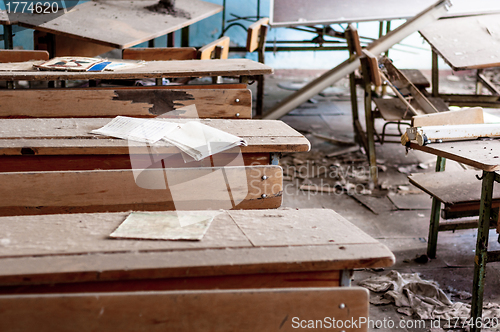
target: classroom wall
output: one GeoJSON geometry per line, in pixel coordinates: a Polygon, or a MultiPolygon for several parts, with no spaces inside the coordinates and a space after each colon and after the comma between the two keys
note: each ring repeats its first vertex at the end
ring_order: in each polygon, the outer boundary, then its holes
{"type": "MultiPolygon", "coordinates": [[[[276,69],[329,69],[344,61],[347,57],[347,51],[298,51],[294,52],[266,52],[266,64],[276,69]]],[[[390,50],[389,56],[398,68],[431,69],[431,51],[428,45],[418,33],[414,33],[390,50]]],[[[222,30],[223,13],[220,13],[190,26],[190,46],[202,46],[220,37],[222,30]]],[[[226,0],[225,23],[227,29],[235,15],[241,17],[256,17],[258,0],[226,0]]],[[[315,37],[314,34],[283,28],[271,28],[268,34],[268,40],[309,40],[315,37]]],[[[15,32],[14,47],[25,49],[33,49],[32,30],[26,29],[15,32]]],[[[231,45],[245,46],[246,40],[246,32],[240,25],[234,25],[225,31],[225,35],[231,37],[231,45]]],[[[379,22],[366,22],[357,24],[360,36],[378,38],[379,32],[379,22]]],[[[270,0],[260,0],[260,16],[269,16],[270,0]]],[[[232,53],[230,57],[245,57],[250,59],[257,60],[257,54],[238,54],[232,53]]],[[[163,48],[166,44],[166,37],[160,37],[155,40],[156,46],[163,48]]],[[[405,21],[399,20],[391,23],[392,30],[405,21]]],[[[339,31],[345,30],[346,24],[332,26],[339,31]]],[[[439,66],[441,70],[450,68],[440,59],[439,66]]],[[[204,0],[215,4],[223,5],[223,0],[204,0]]],[[[244,20],[236,21],[246,27],[252,23],[244,20]]],[[[180,34],[179,31],[176,35],[176,46],[180,46],[180,34]]],[[[137,46],[146,47],[146,43],[137,46]]],[[[3,7],[3,2],[0,2],[0,7],[3,7]]],[[[3,40],[0,45],[3,49],[3,40]]]]}

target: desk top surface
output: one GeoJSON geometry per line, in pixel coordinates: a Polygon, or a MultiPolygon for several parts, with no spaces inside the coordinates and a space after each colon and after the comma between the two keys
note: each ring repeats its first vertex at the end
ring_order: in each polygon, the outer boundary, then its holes
{"type": "Polygon", "coordinates": [[[476,69],[500,66],[500,14],[494,14],[490,15],[484,15],[443,19],[429,25],[420,31],[421,34],[427,41],[442,57],[454,70],[476,69]]]}
{"type": "Polygon", "coordinates": [[[190,18],[179,15],[175,16],[150,11],[144,7],[158,3],[158,0],[136,0],[132,1],[114,0],[91,1],[78,5],[67,13],[59,16],[51,14],[41,15],[36,15],[17,13],[8,14],[4,11],[0,11],[0,24],[10,23],[33,29],[77,38],[115,48],[127,48],[180,29],[222,11],[222,6],[199,0],[188,0],[176,1],[176,8],[189,13],[190,18]]]}
{"type": "MultiPolygon", "coordinates": [[[[212,59],[214,60],[152,61],[148,61],[144,65],[131,69],[96,72],[82,71],[78,72],[74,71],[67,71],[25,70],[13,71],[7,70],[9,64],[0,65],[0,80],[14,81],[16,80],[39,81],[64,80],[121,79],[138,79],[142,78],[181,77],[225,76],[248,76],[272,74],[274,69],[261,63],[247,59],[212,59]]],[[[18,63],[25,67],[26,63],[31,68],[30,62],[18,63]]]]}
{"type": "MultiPolygon", "coordinates": [[[[436,0],[421,0],[412,2],[396,0],[380,0],[376,1],[368,0],[352,0],[348,1],[340,0],[273,0],[271,6],[272,11],[271,16],[271,26],[300,26],[318,24],[328,24],[358,22],[369,21],[379,21],[399,19],[410,19],[438,1],[436,0]]],[[[446,15],[450,17],[500,12],[500,3],[496,0],[477,0],[473,2],[466,0],[452,0],[453,4],[446,15]]]]}
{"type": "Polygon", "coordinates": [[[133,278],[139,274],[144,277],[150,274],[160,277],[204,276],[213,275],[317,271],[390,266],[396,261],[390,250],[333,211],[324,209],[305,210],[286,209],[282,210],[241,210],[223,211],[217,215],[201,241],[116,240],[108,237],[129,213],[84,214],[0,217],[0,234],[9,234],[7,244],[5,240],[0,247],[0,284],[23,282],[23,276],[30,275],[29,282],[48,280],[57,281],[99,278],[103,280],[116,278],[120,271],[126,271],[126,278],[133,278]]]}
{"type": "Polygon", "coordinates": [[[496,171],[500,170],[500,139],[494,139],[492,140],[473,140],[449,142],[430,144],[424,146],[420,146],[414,142],[409,143],[411,148],[429,153],[475,167],[485,171],[496,171]]]}
{"type": "MultiPolygon", "coordinates": [[[[133,142],[121,139],[114,139],[104,136],[90,133],[91,130],[98,129],[113,120],[109,118],[48,118],[46,119],[0,119],[0,155],[21,155],[21,148],[32,148],[37,155],[108,154],[129,154],[129,146],[135,146],[133,142]]],[[[243,153],[256,152],[294,152],[307,151],[311,148],[309,141],[301,134],[283,122],[276,120],[251,120],[201,119],[202,123],[227,132],[245,139],[248,145],[240,148],[243,153]]],[[[179,149],[163,141],[153,144],[157,153],[177,153],[179,149]]],[[[166,121],[177,122],[194,121],[191,119],[165,119],[166,121]]],[[[148,153],[147,149],[143,149],[144,153],[148,153]]],[[[140,142],[136,146],[142,146],[140,142]]]]}

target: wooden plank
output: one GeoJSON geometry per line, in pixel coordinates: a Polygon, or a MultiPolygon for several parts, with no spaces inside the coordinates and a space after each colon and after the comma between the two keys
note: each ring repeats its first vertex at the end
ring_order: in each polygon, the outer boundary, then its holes
{"type": "Polygon", "coordinates": [[[368,62],[368,67],[370,71],[370,79],[373,84],[378,87],[382,85],[382,81],[381,76],[379,71],[379,67],[377,57],[370,52],[366,49],[362,49],[362,53],[366,58],[368,62]]]}
{"type": "MultiPolygon", "coordinates": [[[[418,174],[413,174],[408,177],[410,182],[430,195],[437,198],[440,201],[446,204],[452,205],[466,203],[479,203],[481,195],[481,181],[476,178],[476,175],[481,176],[480,172],[469,170],[469,171],[424,173],[418,174]]],[[[493,196],[494,200],[500,200],[500,186],[494,186],[494,191],[493,196]]]]}
{"type": "Polygon", "coordinates": [[[499,54],[497,50],[500,46],[500,42],[496,37],[496,33],[500,28],[500,14],[485,15],[445,19],[432,23],[419,31],[424,38],[432,47],[454,70],[477,69],[500,66],[499,54]]]}
{"type": "MultiPolygon", "coordinates": [[[[96,118],[62,119],[0,119],[0,155],[22,155],[27,154],[42,155],[85,154],[129,154],[129,146],[143,146],[142,144],[119,139],[112,139],[97,135],[89,134],[91,130],[100,128],[111,120],[96,118]]],[[[202,119],[202,123],[222,130],[245,139],[249,145],[241,147],[242,153],[285,152],[291,152],[308,151],[310,147],[308,140],[302,135],[281,121],[269,120],[244,120],[202,119]]],[[[180,152],[177,148],[166,143],[155,143],[155,152],[159,154],[170,154],[180,152]]],[[[185,119],[167,119],[173,122],[185,122],[185,119]]],[[[150,154],[145,149],[141,153],[150,154]]]]}
{"type": "Polygon", "coordinates": [[[420,146],[415,142],[410,142],[409,147],[413,149],[423,151],[429,153],[472,166],[482,170],[491,172],[500,170],[500,154],[497,152],[500,151],[500,140],[494,139],[489,141],[478,140],[449,142],[445,142],[437,144],[429,144],[425,146],[420,146]]]}
{"type": "Polygon", "coordinates": [[[483,109],[480,107],[475,107],[473,108],[469,108],[453,111],[431,114],[416,116],[412,118],[412,126],[415,127],[445,125],[475,124],[484,124],[483,113],[483,109]]]}
{"type": "Polygon", "coordinates": [[[119,49],[127,48],[166,34],[173,32],[222,11],[222,6],[204,1],[194,0],[186,0],[176,3],[175,8],[180,12],[188,13],[185,15],[171,15],[150,11],[145,7],[157,4],[158,0],[149,0],[133,2],[125,2],[121,0],[110,0],[98,4],[98,8],[93,2],[80,4],[64,15],[50,14],[43,15],[17,14],[11,13],[8,18],[12,21],[17,21],[19,25],[33,29],[71,37],[119,49]]]}
{"type": "Polygon", "coordinates": [[[380,58],[380,62],[384,67],[387,72],[387,77],[391,82],[403,96],[410,95],[414,99],[418,106],[417,106],[416,110],[419,110],[426,114],[436,113],[440,112],[434,106],[411,82],[401,71],[394,66],[391,60],[385,57],[380,58]]]}
{"type": "Polygon", "coordinates": [[[359,56],[362,56],[363,53],[360,42],[359,35],[358,31],[354,24],[350,24],[348,27],[350,34],[349,38],[352,39],[348,42],[352,43],[355,54],[359,56]]]}
{"type": "MultiPolygon", "coordinates": [[[[348,23],[354,23],[368,21],[388,21],[396,19],[410,19],[436,2],[435,0],[421,0],[417,2],[402,2],[398,0],[384,0],[382,7],[369,0],[352,0],[347,3],[343,0],[316,0],[312,3],[308,0],[274,0],[271,4],[271,26],[275,27],[292,26],[302,26],[325,25],[348,23]]],[[[500,6],[496,0],[481,0],[480,4],[474,4],[467,0],[454,0],[452,5],[443,15],[443,17],[450,17],[489,14],[495,12],[500,12],[500,6]]]]}
{"type": "Polygon", "coordinates": [[[222,48],[222,52],[218,58],[221,59],[227,59],[228,57],[229,48],[230,44],[230,38],[226,36],[224,36],[202,47],[198,50],[198,58],[201,60],[209,60],[213,58],[213,52],[215,51],[216,47],[220,47],[222,48]]]}
{"type": "MultiPolygon", "coordinates": [[[[150,161],[151,156],[147,155],[112,154],[112,155],[91,154],[83,155],[30,155],[25,153],[34,151],[24,147],[25,155],[8,156],[4,155],[0,157],[0,172],[23,172],[46,171],[94,170],[97,169],[107,170],[112,169],[132,169],[131,158],[135,160],[143,160],[150,161]]],[[[244,153],[242,155],[244,166],[270,165],[270,153],[244,153]]],[[[184,167],[185,165],[183,158],[179,153],[172,155],[163,155],[164,159],[168,159],[167,167],[184,167]]],[[[234,153],[219,153],[215,159],[214,166],[221,166],[230,164],[235,157],[234,153]]],[[[193,166],[202,167],[207,163],[203,160],[196,163],[193,162],[193,166]]]]}
{"type": "Polygon", "coordinates": [[[122,54],[122,58],[125,59],[138,60],[153,61],[184,60],[191,60],[196,59],[197,53],[196,48],[192,47],[167,47],[163,48],[133,48],[123,49],[122,54]]]}
{"type": "Polygon", "coordinates": [[[219,168],[197,168],[147,169],[138,174],[137,170],[104,170],[82,171],[40,172],[20,172],[0,173],[1,184],[0,197],[11,196],[0,203],[0,215],[49,214],[53,213],[114,212],[133,210],[153,211],[178,209],[185,210],[195,210],[215,208],[276,208],[281,205],[282,195],[282,169],[278,166],[265,166],[245,167],[224,167],[224,172],[219,168]],[[231,189],[231,197],[228,192],[228,185],[231,189]],[[262,180],[262,176],[267,176],[267,180],[262,180]],[[195,193],[192,188],[199,188],[195,193]]]}
{"type": "Polygon", "coordinates": [[[147,62],[143,66],[132,69],[127,69],[114,71],[92,72],[41,71],[32,70],[11,72],[3,70],[0,65],[0,80],[13,81],[17,80],[38,81],[72,80],[111,79],[130,79],[153,78],[169,77],[173,78],[180,77],[226,76],[247,76],[272,74],[274,69],[263,64],[247,59],[213,59],[211,60],[187,60],[157,61],[147,62]]]}
{"type": "Polygon", "coordinates": [[[110,51],[115,48],[79,39],[64,35],[51,35],[47,32],[34,30],[33,35],[35,50],[43,50],[53,52],[50,57],[75,56],[94,57],[110,51]],[[49,50],[50,46],[47,44],[48,38],[52,39],[53,46],[53,50],[49,50]]]}
{"type": "Polygon", "coordinates": [[[253,52],[258,49],[259,45],[259,40],[260,36],[261,26],[269,24],[269,18],[265,17],[267,18],[262,18],[257,21],[253,23],[248,27],[247,34],[246,48],[247,52],[253,52]]]}
{"type": "Polygon", "coordinates": [[[262,216],[261,211],[227,211],[254,246],[270,246],[278,243],[291,246],[296,245],[306,245],[336,243],[377,243],[377,241],[357,228],[351,227],[351,223],[335,212],[331,210],[326,210],[320,209],[311,214],[311,210],[298,210],[292,213],[287,213],[280,210],[276,211],[269,211],[262,216]],[[265,229],[256,226],[260,224],[266,225],[265,229]],[[331,223],[333,218],[336,223],[331,223]]]}
{"type": "MultiPolygon", "coordinates": [[[[308,320],[321,321],[322,325],[327,323],[331,325],[333,317],[338,321],[359,321],[361,317],[368,319],[368,291],[360,287],[348,288],[299,288],[258,290],[254,289],[226,291],[222,290],[204,291],[150,292],[84,294],[68,294],[9,296],[0,296],[0,304],[3,309],[0,317],[4,324],[4,331],[64,331],[74,329],[81,331],[189,331],[292,331],[301,326],[307,326],[308,320]]],[[[367,323],[350,331],[368,331],[367,323]]]]}
{"type": "Polygon", "coordinates": [[[44,51],[24,50],[0,50],[0,63],[17,62],[21,62],[33,60],[48,60],[49,56],[48,52],[44,51]]]}
{"type": "Polygon", "coordinates": [[[176,278],[160,278],[124,280],[77,282],[71,282],[53,283],[49,286],[44,284],[29,284],[5,286],[0,286],[0,294],[32,294],[75,293],[139,291],[195,290],[224,289],[234,289],[304,287],[339,287],[341,271],[335,270],[331,271],[296,272],[274,273],[262,273],[200,277],[176,278]]]}
{"type": "Polygon", "coordinates": [[[410,81],[413,84],[419,89],[421,90],[430,87],[430,83],[420,70],[416,69],[400,69],[400,70],[410,81]]]}
{"type": "Polygon", "coordinates": [[[176,89],[159,87],[141,88],[84,89],[80,89],[7,90],[0,91],[0,118],[39,117],[114,117],[119,115],[137,117],[176,117],[223,118],[246,119],[251,118],[252,113],[251,104],[251,91],[247,89],[183,89],[183,87],[176,87],[176,89]],[[191,105],[196,105],[197,115],[181,109],[191,105]]]}
{"type": "MultiPolygon", "coordinates": [[[[398,98],[373,98],[373,100],[381,114],[384,120],[389,121],[408,120],[412,119],[413,115],[408,110],[407,106],[398,98]]],[[[449,110],[448,106],[444,103],[442,99],[430,97],[426,99],[428,99],[434,106],[440,112],[446,112],[449,110]]],[[[417,102],[414,99],[410,100],[410,105],[418,108],[417,102]]],[[[424,114],[418,115],[423,116],[424,114]]]]}
{"type": "MultiPolygon", "coordinates": [[[[272,273],[297,273],[329,271],[362,268],[388,267],[394,264],[395,260],[394,256],[388,248],[381,244],[338,244],[333,243],[322,246],[280,246],[250,248],[208,249],[133,251],[112,253],[41,255],[21,257],[1,257],[0,285],[4,286],[71,283],[109,282],[135,280],[144,280],[165,278],[164,285],[173,284],[166,289],[185,288],[181,286],[183,279],[198,278],[207,278],[215,276],[260,276],[272,273]]],[[[234,287],[236,279],[227,278],[227,288],[234,287]]],[[[339,282],[332,272],[326,283],[339,282]]],[[[194,280],[188,287],[197,288],[194,280]]],[[[257,287],[258,279],[251,287],[257,287]]],[[[216,287],[216,283],[211,284],[216,287]]]]}

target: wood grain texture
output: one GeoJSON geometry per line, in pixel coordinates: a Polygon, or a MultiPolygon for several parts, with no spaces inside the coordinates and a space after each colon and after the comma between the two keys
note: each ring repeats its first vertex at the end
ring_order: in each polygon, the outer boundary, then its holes
{"type": "Polygon", "coordinates": [[[151,61],[140,67],[132,69],[126,69],[113,71],[93,72],[39,71],[34,70],[26,71],[18,71],[14,72],[0,71],[0,80],[12,81],[21,80],[34,81],[77,80],[87,80],[94,79],[99,80],[155,78],[167,77],[171,78],[186,77],[221,76],[249,76],[269,74],[273,74],[273,69],[263,64],[247,59],[214,59],[212,60],[193,60],[151,61]]]}
{"type": "Polygon", "coordinates": [[[192,47],[167,47],[163,48],[133,48],[123,49],[122,54],[123,59],[139,60],[150,61],[157,61],[180,60],[191,60],[196,59],[197,53],[196,48],[192,47]]]}
{"type": "Polygon", "coordinates": [[[34,48],[37,50],[42,50],[49,51],[49,47],[53,47],[51,57],[74,56],[94,57],[113,50],[115,48],[75,38],[65,35],[51,35],[44,31],[35,31],[33,32],[34,48]],[[47,41],[50,37],[52,45],[48,45],[47,41]]]}
{"type": "Polygon", "coordinates": [[[0,286],[0,294],[37,294],[111,292],[186,290],[234,289],[250,289],[300,287],[339,287],[341,271],[337,270],[330,271],[296,272],[274,273],[262,273],[200,277],[178,278],[165,278],[143,279],[81,282],[70,282],[54,283],[49,287],[43,284],[30,284],[6,286],[0,286]]]}
{"type": "Polygon", "coordinates": [[[44,51],[30,50],[0,50],[0,63],[17,62],[22,62],[32,60],[48,60],[49,56],[48,52],[44,51]]]}
{"type": "Polygon", "coordinates": [[[176,3],[176,8],[189,13],[189,18],[180,15],[174,16],[150,11],[144,7],[158,3],[153,0],[126,2],[119,0],[110,1],[92,2],[80,4],[64,15],[60,16],[49,14],[44,15],[16,14],[9,14],[10,21],[16,22],[22,26],[59,35],[63,35],[95,43],[113,48],[121,49],[131,47],[154,38],[159,37],[183,28],[221,11],[222,6],[199,0],[186,0],[176,3]]]}
{"type": "MultiPolygon", "coordinates": [[[[476,178],[476,175],[481,177],[481,172],[470,170],[465,171],[443,172],[413,174],[408,177],[410,182],[430,195],[436,198],[443,203],[450,205],[465,203],[479,203],[481,196],[481,181],[476,178]]],[[[500,185],[495,185],[494,188],[493,198],[496,202],[500,201],[500,185]]]]}
{"type": "MultiPolygon", "coordinates": [[[[0,217],[0,229],[9,229],[10,241],[8,245],[0,247],[0,285],[4,286],[135,280],[220,277],[282,273],[334,271],[357,268],[391,266],[394,262],[394,256],[386,247],[364,233],[332,210],[284,210],[233,211],[218,214],[203,239],[197,242],[172,241],[124,240],[109,239],[109,235],[126,217],[127,213],[84,214],[0,217]]],[[[227,278],[222,281],[229,287],[233,287],[238,279],[227,278]]],[[[333,274],[323,280],[328,283],[338,283],[338,278],[333,274]]],[[[173,287],[181,287],[181,280],[171,280],[173,287]]],[[[278,285],[270,279],[263,278],[262,283],[278,285]]],[[[315,282],[321,282],[322,276],[314,278],[315,282]]],[[[170,282],[165,280],[161,283],[166,287],[170,282]]],[[[298,278],[304,283],[308,277],[298,278]]],[[[275,275],[276,280],[287,280],[275,275]]],[[[206,285],[216,285],[213,280],[206,285]]]]}
{"type": "Polygon", "coordinates": [[[455,70],[476,69],[494,67],[500,66],[500,42],[497,36],[500,26],[500,14],[494,14],[490,15],[485,15],[454,18],[439,20],[419,31],[424,38],[441,57],[455,70]]]}
{"type": "Polygon", "coordinates": [[[9,215],[122,211],[133,210],[189,210],[246,208],[250,205],[259,208],[259,204],[262,200],[262,208],[280,207],[281,203],[282,188],[282,169],[278,166],[257,166],[246,167],[235,167],[213,168],[181,168],[130,170],[63,171],[59,172],[20,172],[0,173],[1,184],[0,197],[4,197],[0,206],[0,215],[9,215]],[[265,204],[266,199],[272,201],[272,207],[265,204]],[[267,180],[262,180],[262,176],[267,176],[267,180]]]}
{"type": "Polygon", "coordinates": [[[252,114],[251,103],[251,91],[247,89],[211,89],[207,88],[199,89],[184,89],[180,86],[176,89],[159,87],[148,87],[144,88],[80,89],[7,90],[0,91],[0,118],[18,118],[29,117],[40,118],[47,117],[51,118],[60,117],[114,117],[119,115],[137,117],[154,117],[158,116],[180,118],[186,117],[207,118],[222,118],[245,119],[251,118],[252,114]],[[196,105],[197,115],[181,108],[191,105],[196,105]]]}
{"type": "MultiPolygon", "coordinates": [[[[323,321],[327,317],[345,321],[359,321],[360,317],[368,318],[368,290],[361,288],[352,288],[298,288],[257,290],[255,289],[226,291],[222,290],[204,291],[150,292],[88,294],[7,296],[0,296],[0,304],[2,308],[0,315],[4,331],[64,331],[76,328],[80,331],[177,331],[181,332],[202,331],[294,331],[298,326],[294,319],[299,316],[301,320],[323,321]]],[[[349,331],[367,331],[367,323],[358,328],[349,331]]]]}
{"type": "Polygon", "coordinates": [[[412,126],[415,127],[445,125],[475,124],[484,124],[483,109],[480,107],[475,107],[473,108],[468,108],[455,111],[445,112],[416,116],[412,118],[412,126]]]}
{"type": "MultiPolygon", "coordinates": [[[[99,118],[72,118],[50,119],[0,119],[0,155],[79,155],[102,154],[130,154],[129,147],[143,147],[143,144],[91,134],[90,131],[104,126],[111,119],[99,118]]],[[[310,144],[305,137],[281,121],[273,120],[237,120],[215,119],[202,119],[202,123],[227,132],[245,139],[248,145],[241,147],[242,153],[284,152],[309,151],[310,144]]],[[[161,142],[154,145],[154,152],[158,154],[172,154],[179,153],[177,147],[161,142]]],[[[189,120],[183,119],[165,119],[174,122],[184,122],[189,120]]],[[[139,149],[139,154],[149,154],[148,149],[139,149]]]]}
{"type": "Polygon", "coordinates": [[[213,53],[217,47],[221,47],[222,51],[219,57],[215,58],[222,59],[227,59],[229,51],[230,43],[230,37],[224,36],[202,47],[198,51],[198,59],[203,60],[208,60],[213,59],[213,53]]]}
{"type": "Polygon", "coordinates": [[[491,172],[500,170],[500,140],[496,139],[486,141],[476,140],[449,142],[433,144],[429,144],[424,146],[420,146],[415,142],[410,142],[410,148],[426,152],[475,167],[482,170],[491,172]]]}
{"type": "Polygon", "coordinates": [[[368,67],[370,71],[370,79],[373,84],[378,87],[382,85],[382,81],[381,76],[379,71],[379,67],[377,57],[366,49],[363,49],[362,52],[368,62],[368,67]]]}
{"type": "Polygon", "coordinates": [[[261,26],[269,24],[269,18],[265,17],[267,18],[262,18],[257,21],[253,23],[248,27],[247,34],[246,48],[247,52],[253,52],[258,49],[260,36],[261,26]]]}
{"type": "MultiPolygon", "coordinates": [[[[4,155],[0,157],[0,172],[23,172],[46,171],[92,170],[99,169],[105,170],[114,169],[132,169],[131,159],[150,161],[150,155],[133,155],[123,154],[103,155],[99,154],[77,155],[29,155],[34,151],[29,148],[24,148],[23,155],[8,156],[4,155]]],[[[244,166],[270,165],[270,153],[244,153],[242,156],[244,166]]],[[[180,154],[173,155],[163,155],[164,159],[168,159],[167,167],[184,167],[185,163],[180,154]]],[[[219,153],[215,159],[214,166],[221,166],[229,164],[234,158],[234,153],[219,153]]],[[[207,162],[203,160],[192,164],[198,167],[203,167],[207,162]]]]}

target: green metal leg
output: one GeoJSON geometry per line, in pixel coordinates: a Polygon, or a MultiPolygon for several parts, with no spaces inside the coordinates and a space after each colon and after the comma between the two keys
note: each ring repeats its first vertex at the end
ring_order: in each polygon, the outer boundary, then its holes
{"type": "MultiPolygon", "coordinates": [[[[441,202],[437,198],[433,197],[432,202],[431,215],[429,231],[428,237],[427,256],[432,259],[436,258],[437,244],[438,237],[440,216],[441,208],[441,202]]],[[[446,159],[439,156],[438,155],[437,159],[435,171],[437,172],[441,172],[445,170],[446,159]]]]}
{"type": "MultiPolygon", "coordinates": [[[[477,240],[474,264],[474,271],[472,295],[471,316],[473,322],[475,323],[481,320],[482,314],[483,297],[484,289],[486,266],[488,259],[488,242],[490,219],[491,206],[492,202],[493,186],[495,178],[495,173],[483,171],[481,199],[479,217],[477,240]]],[[[471,332],[476,332],[481,330],[478,326],[474,325],[471,329],[471,332]]]]}
{"type": "Polygon", "coordinates": [[[438,55],[433,49],[432,51],[432,96],[435,97],[439,97],[439,78],[438,59],[438,55]]]}

